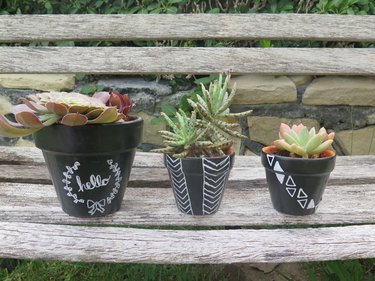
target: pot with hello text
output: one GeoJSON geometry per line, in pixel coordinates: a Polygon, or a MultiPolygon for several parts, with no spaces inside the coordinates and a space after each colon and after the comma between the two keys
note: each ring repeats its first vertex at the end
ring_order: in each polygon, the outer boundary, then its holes
{"type": "Polygon", "coordinates": [[[120,208],[128,181],[137,146],[140,144],[142,138],[143,120],[139,117],[134,117],[134,120],[123,123],[106,124],[98,125],[73,126],[55,125],[46,127],[34,134],[35,145],[42,150],[49,171],[60,202],[62,206],[63,211],[72,216],[79,217],[95,217],[104,216],[116,212],[120,208]]]}

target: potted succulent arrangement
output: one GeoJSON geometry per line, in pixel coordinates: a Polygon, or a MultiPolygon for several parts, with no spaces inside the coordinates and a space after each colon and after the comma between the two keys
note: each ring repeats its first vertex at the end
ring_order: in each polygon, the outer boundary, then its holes
{"type": "Polygon", "coordinates": [[[234,153],[232,149],[233,141],[230,137],[247,138],[233,129],[240,124],[228,122],[228,117],[232,119],[249,115],[251,111],[236,113],[230,113],[229,107],[235,96],[236,91],[234,86],[230,94],[228,94],[228,86],[230,78],[229,73],[224,80],[223,74],[218,79],[211,83],[208,89],[202,84],[203,96],[197,96],[197,101],[187,99],[193,110],[187,114],[181,108],[175,115],[175,122],[165,114],[161,113],[170,127],[170,131],[164,130],[159,132],[164,140],[165,147],[154,151],[164,153],[164,163],[168,170],[171,183],[178,209],[185,214],[196,215],[207,215],[215,213],[219,208],[230,171],[234,162],[234,153]]]}
{"type": "Polygon", "coordinates": [[[280,139],[275,141],[273,146],[268,146],[263,148],[261,156],[262,163],[265,168],[267,181],[273,206],[279,212],[292,215],[307,215],[315,213],[317,206],[320,202],[329,176],[335,165],[336,153],[329,149],[334,139],[334,132],[328,134],[324,126],[316,133],[315,128],[308,129],[303,124],[295,125],[291,127],[281,122],[279,133],[280,139]]]}
{"type": "Polygon", "coordinates": [[[118,210],[121,205],[131,169],[136,149],[142,139],[143,120],[139,117],[128,115],[133,105],[128,95],[122,95],[116,91],[111,92],[99,92],[90,97],[78,93],[50,92],[35,94],[22,99],[23,103],[13,107],[12,114],[5,116],[0,116],[0,135],[6,137],[18,137],[33,134],[35,145],[42,150],[49,171],[62,208],[67,214],[78,217],[94,217],[108,215],[118,210]]]}

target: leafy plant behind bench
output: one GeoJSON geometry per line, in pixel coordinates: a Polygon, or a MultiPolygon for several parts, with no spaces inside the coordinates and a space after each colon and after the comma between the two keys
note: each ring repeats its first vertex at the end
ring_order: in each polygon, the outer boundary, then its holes
{"type": "Polygon", "coordinates": [[[131,14],[136,13],[253,13],[257,12],[278,13],[293,12],[306,13],[310,12],[321,13],[362,14],[370,14],[375,12],[375,6],[372,0],[342,0],[338,1],[324,0],[317,1],[269,0],[258,0],[250,1],[244,0],[234,1],[218,0],[214,1],[208,0],[197,0],[193,1],[181,0],[159,0],[155,1],[145,0],[134,1],[112,0],[80,0],[70,1],[48,0],[5,0],[0,3],[0,14],[48,14],[57,13],[70,14],[91,13],[104,14],[127,13],[131,14]]]}

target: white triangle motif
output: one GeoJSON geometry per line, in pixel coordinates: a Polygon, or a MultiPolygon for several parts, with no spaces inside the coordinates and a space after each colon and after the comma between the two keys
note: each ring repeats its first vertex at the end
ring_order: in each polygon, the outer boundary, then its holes
{"type": "Polygon", "coordinates": [[[284,171],[281,167],[279,163],[279,161],[277,161],[274,167],[274,170],[280,172],[284,172],[284,171]]]}
{"type": "Polygon", "coordinates": [[[285,175],[278,173],[276,173],[276,176],[280,183],[281,184],[282,184],[285,177],[285,175]]]}
{"type": "Polygon", "coordinates": [[[307,209],[310,209],[315,208],[315,203],[313,199],[312,199],[309,204],[308,203],[307,209]]]}
{"type": "Polygon", "coordinates": [[[307,198],[308,196],[307,195],[301,187],[298,192],[297,198],[307,198]]]}
{"type": "Polygon", "coordinates": [[[296,185],[292,177],[290,176],[288,176],[288,178],[286,182],[286,186],[288,186],[295,187],[296,185]]]}
{"type": "Polygon", "coordinates": [[[296,192],[296,188],[289,188],[287,187],[286,189],[289,195],[292,197],[294,196],[296,192]]]}
{"type": "Polygon", "coordinates": [[[275,157],[274,155],[268,155],[267,153],[267,157],[269,165],[272,167],[273,162],[275,157]]]}
{"type": "Polygon", "coordinates": [[[297,201],[303,209],[304,209],[307,203],[307,199],[300,199],[302,200],[297,200],[297,201]]]}

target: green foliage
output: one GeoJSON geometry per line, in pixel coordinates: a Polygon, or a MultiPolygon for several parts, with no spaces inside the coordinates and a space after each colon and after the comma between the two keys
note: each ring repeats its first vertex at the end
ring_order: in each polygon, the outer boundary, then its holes
{"type": "Polygon", "coordinates": [[[93,83],[88,83],[84,85],[81,88],[80,92],[83,94],[91,96],[92,95],[96,92],[98,92],[103,91],[104,87],[105,86],[95,84],[93,83]]]}
{"type": "Polygon", "coordinates": [[[317,4],[312,10],[312,12],[319,13],[345,14],[358,14],[363,15],[370,14],[374,14],[375,10],[375,2],[372,0],[320,0],[317,4]]]}
{"type": "MultiPolygon", "coordinates": [[[[161,113],[164,114],[174,122],[176,122],[176,119],[173,117],[176,115],[177,111],[176,107],[170,104],[162,104],[161,107],[161,113]]],[[[167,122],[166,121],[166,119],[164,117],[160,116],[161,117],[156,117],[151,120],[151,124],[154,125],[167,122]]]]}
{"type": "Polygon", "coordinates": [[[66,14],[84,14],[89,13],[108,14],[127,13],[125,14],[146,13],[250,13],[289,13],[293,12],[308,13],[306,12],[321,13],[356,14],[375,14],[375,4],[373,0],[324,0],[316,1],[270,0],[252,0],[254,1],[242,0],[235,1],[219,0],[214,1],[206,0],[196,0],[192,1],[184,0],[131,0],[127,1],[121,0],[71,0],[67,1],[53,0],[4,0],[0,2],[0,14],[51,14],[55,13],[66,14]]]}
{"type": "MultiPolygon", "coordinates": [[[[255,0],[251,1],[245,0],[230,1],[224,0],[196,0],[192,1],[188,0],[131,0],[127,1],[121,0],[71,0],[67,1],[53,0],[2,0],[0,3],[0,15],[5,14],[89,14],[93,13],[100,14],[137,14],[141,13],[148,14],[155,13],[159,14],[166,13],[172,14],[177,13],[319,13],[352,14],[370,15],[375,14],[375,4],[374,0],[329,0],[309,1],[287,0],[255,0]]],[[[119,45],[132,46],[155,46],[194,47],[203,46],[208,47],[212,46],[217,47],[221,46],[230,47],[245,47],[254,46],[271,47],[267,40],[257,41],[190,40],[164,40],[160,41],[106,42],[74,42],[70,41],[58,42],[32,42],[30,46],[115,46],[119,45]]],[[[275,41],[271,46],[278,47],[346,47],[350,43],[345,43],[335,42],[331,43],[317,42],[293,42],[275,41]]],[[[354,47],[363,46],[361,43],[354,43],[354,47]]]]}
{"type": "Polygon", "coordinates": [[[0,280],[9,281],[18,281],[22,280],[33,281],[90,281],[94,280],[113,281],[123,280],[130,281],[137,281],[141,280],[148,281],[162,281],[166,280],[191,281],[201,281],[205,280],[210,281],[223,281],[228,280],[228,274],[224,273],[222,265],[204,266],[206,265],[171,265],[115,264],[103,264],[83,263],[63,262],[41,261],[21,261],[13,273],[8,273],[4,270],[0,269],[0,280]]]}
{"type": "Polygon", "coordinates": [[[330,261],[317,263],[307,264],[307,270],[309,277],[309,281],[318,281],[322,280],[329,281],[371,281],[375,280],[375,259],[367,259],[365,260],[359,260],[337,261],[330,261]]]}

